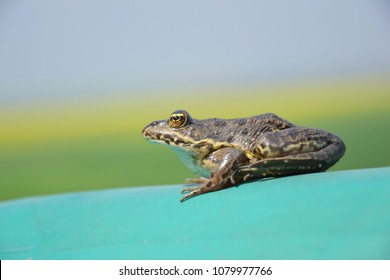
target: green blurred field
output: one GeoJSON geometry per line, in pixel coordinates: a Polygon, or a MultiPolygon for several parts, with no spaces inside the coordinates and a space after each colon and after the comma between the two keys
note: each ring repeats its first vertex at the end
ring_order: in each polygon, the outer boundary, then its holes
{"type": "Polygon", "coordinates": [[[347,148],[346,154],[332,170],[364,168],[384,166],[390,165],[389,153],[390,133],[390,83],[383,79],[371,81],[330,84],[291,87],[238,89],[222,90],[211,96],[209,92],[193,91],[160,94],[151,98],[115,96],[108,102],[104,100],[74,104],[35,106],[0,112],[2,135],[0,139],[0,172],[1,200],[34,195],[120,187],[182,183],[185,178],[194,176],[179,160],[169,148],[148,143],[143,139],[140,132],[143,127],[153,120],[166,118],[175,109],[186,109],[196,118],[219,117],[223,118],[249,116],[266,112],[274,112],[299,125],[317,127],[336,133],[345,141],[347,148]]]}

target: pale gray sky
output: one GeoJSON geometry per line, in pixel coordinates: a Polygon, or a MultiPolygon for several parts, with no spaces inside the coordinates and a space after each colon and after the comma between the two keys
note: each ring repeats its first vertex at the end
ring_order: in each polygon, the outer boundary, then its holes
{"type": "Polygon", "coordinates": [[[386,0],[342,0],[252,1],[248,0],[232,1],[183,1],[179,0],[159,1],[45,0],[0,0],[0,101],[3,105],[23,101],[79,94],[91,94],[116,90],[159,89],[208,85],[225,86],[231,84],[260,83],[269,81],[361,73],[372,73],[390,70],[390,2],[386,0]]]}

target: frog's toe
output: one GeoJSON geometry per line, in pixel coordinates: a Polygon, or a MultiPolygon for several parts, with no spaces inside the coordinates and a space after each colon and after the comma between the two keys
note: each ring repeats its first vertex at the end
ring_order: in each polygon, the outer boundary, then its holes
{"type": "Polygon", "coordinates": [[[187,187],[182,189],[181,194],[185,194],[180,200],[180,202],[182,202],[190,198],[198,195],[202,193],[202,191],[200,187],[199,186],[197,187],[187,187]]]}
{"type": "Polygon", "coordinates": [[[199,188],[197,187],[185,187],[187,188],[183,188],[181,191],[181,194],[192,192],[196,190],[197,189],[199,188]]]}
{"type": "Polygon", "coordinates": [[[200,184],[204,183],[209,179],[202,177],[198,178],[188,178],[185,180],[185,184],[200,184]]]}
{"type": "MultiPolygon", "coordinates": [[[[196,190],[194,190],[190,192],[183,196],[180,200],[180,202],[183,202],[188,199],[197,195],[198,195],[198,191],[196,190]]],[[[182,190],[182,194],[184,193],[182,190]]]]}

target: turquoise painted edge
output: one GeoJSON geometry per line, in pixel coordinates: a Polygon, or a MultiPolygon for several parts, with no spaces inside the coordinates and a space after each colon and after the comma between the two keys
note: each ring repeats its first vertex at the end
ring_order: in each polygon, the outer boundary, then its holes
{"type": "Polygon", "coordinates": [[[390,167],[309,174],[255,182],[204,195],[179,203],[181,186],[163,186],[119,189],[28,198],[0,203],[0,259],[216,259],[390,259],[390,167]]]}

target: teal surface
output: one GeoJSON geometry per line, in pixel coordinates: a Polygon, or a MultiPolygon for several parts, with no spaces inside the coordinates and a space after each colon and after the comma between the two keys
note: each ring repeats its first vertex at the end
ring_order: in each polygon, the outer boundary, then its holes
{"type": "Polygon", "coordinates": [[[167,186],[131,188],[30,198],[0,203],[0,259],[7,259],[390,259],[390,167],[385,168],[332,172],[294,176],[251,183],[204,195],[179,203],[181,186],[167,186]]]}

